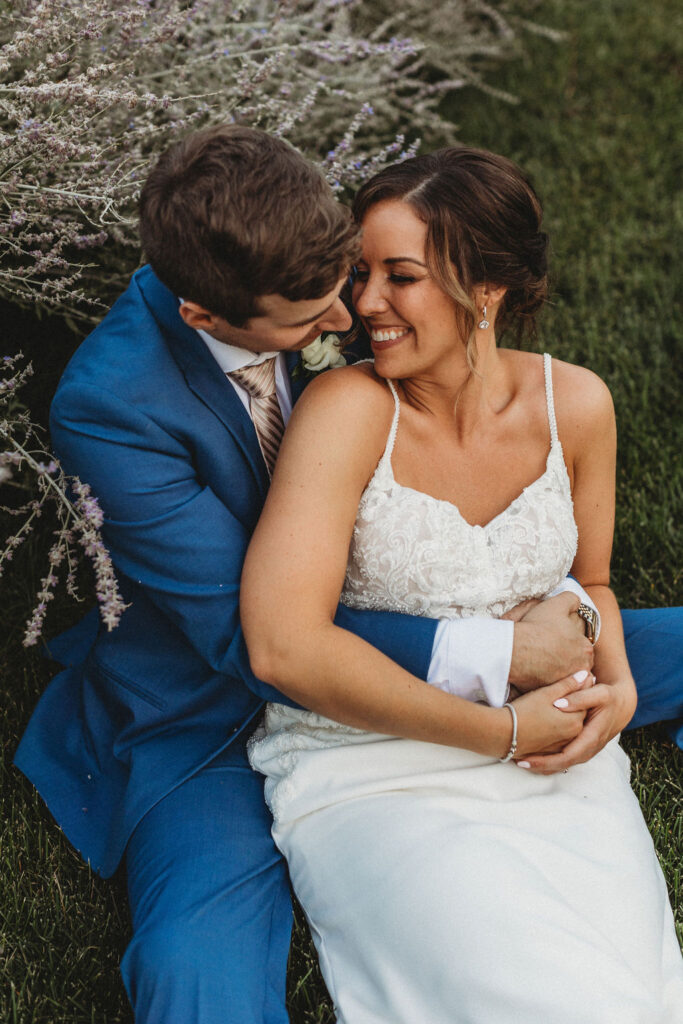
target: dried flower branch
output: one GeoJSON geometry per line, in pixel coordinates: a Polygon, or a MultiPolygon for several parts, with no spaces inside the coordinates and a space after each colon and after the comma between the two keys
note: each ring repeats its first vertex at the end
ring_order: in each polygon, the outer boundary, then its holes
{"type": "Polygon", "coordinates": [[[48,572],[41,581],[34,609],[26,625],[24,646],[33,646],[40,637],[49,601],[53,600],[62,565],[67,567],[66,588],[69,595],[78,599],[75,572],[78,555],[76,544],[81,547],[94,569],[96,591],[102,620],[109,630],[116,626],[125,607],[119,593],[110,557],[101,538],[102,512],[88,485],[73,477],[67,477],[58,463],[45,452],[37,428],[17,405],[17,391],[32,373],[31,364],[19,369],[23,358],[20,354],[3,359],[4,376],[0,377],[0,446],[0,485],[13,486],[13,504],[0,504],[0,510],[23,521],[18,531],[6,541],[4,549],[0,550],[0,577],[17,549],[31,534],[38,520],[49,504],[57,516],[58,528],[53,532],[56,538],[48,554],[48,572]],[[32,495],[26,501],[16,500],[18,492],[27,491],[32,495]]]}
{"type": "Polygon", "coordinates": [[[16,0],[11,5],[0,1],[0,295],[23,303],[38,303],[82,321],[96,319],[118,292],[139,258],[135,209],[140,186],[150,162],[188,127],[232,120],[258,125],[290,139],[312,158],[320,160],[334,187],[356,186],[386,161],[402,156],[404,137],[446,141],[454,130],[437,112],[443,92],[480,79],[474,62],[487,55],[507,56],[514,51],[514,33],[499,12],[478,0],[449,0],[433,10],[416,0],[368,5],[356,0],[247,0],[241,4],[220,0],[90,0],[16,0]],[[432,38],[428,48],[411,37],[432,38]]]}

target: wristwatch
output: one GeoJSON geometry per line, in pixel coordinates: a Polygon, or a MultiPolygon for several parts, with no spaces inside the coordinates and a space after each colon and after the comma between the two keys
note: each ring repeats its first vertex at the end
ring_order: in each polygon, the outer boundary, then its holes
{"type": "Polygon", "coordinates": [[[581,603],[578,608],[578,615],[584,620],[585,626],[585,635],[594,646],[597,638],[598,615],[595,610],[585,603],[581,603]]]}

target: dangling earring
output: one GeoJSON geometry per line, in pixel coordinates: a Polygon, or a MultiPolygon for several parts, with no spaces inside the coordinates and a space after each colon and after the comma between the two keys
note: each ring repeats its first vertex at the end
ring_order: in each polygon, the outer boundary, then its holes
{"type": "Polygon", "coordinates": [[[482,318],[478,325],[479,329],[485,330],[490,326],[489,322],[486,317],[487,311],[487,307],[488,306],[484,305],[482,311],[482,318]]]}

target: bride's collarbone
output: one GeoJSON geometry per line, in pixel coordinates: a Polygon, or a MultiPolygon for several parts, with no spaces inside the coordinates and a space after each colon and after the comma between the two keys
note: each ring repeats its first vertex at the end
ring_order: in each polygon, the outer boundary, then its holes
{"type": "Polygon", "coordinates": [[[391,458],[394,479],[398,485],[412,489],[457,506],[462,516],[472,525],[484,525],[506,508],[528,487],[546,473],[550,449],[550,437],[546,423],[545,429],[529,429],[528,421],[526,432],[500,430],[485,436],[473,435],[460,441],[451,430],[433,429],[427,432],[411,430],[409,424],[403,424],[403,431],[399,428],[391,458]]]}
{"type": "Polygon", "coordinates": [[[509,363],[520,371],[510,375],[505,388],[480,400],[459,402],[455,409],[420,406],[401,393],[400,417],[391,459],[393,475],[396,483],[455,505],[470,524],[486,525],[547,472],[552,442],[542,357],[535,354],[511,352],[509,363]]]}

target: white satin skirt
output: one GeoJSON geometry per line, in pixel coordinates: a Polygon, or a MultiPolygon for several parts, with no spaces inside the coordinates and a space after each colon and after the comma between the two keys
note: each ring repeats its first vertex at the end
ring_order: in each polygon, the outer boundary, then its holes
{"type": "Polygon", "coordinates": [[[274,817],[273,837],[287,860],[294,889],[306,913],[339,1024],[683,1024],[683,964],[663,878],[647,828],[629,783],[629,761],[615,739],[589,763],[547,778],[467,751],[346,729],[315,715],[272,704],[251,744],[251,764],[266,776],[266,795],[274,817]]]}

